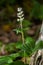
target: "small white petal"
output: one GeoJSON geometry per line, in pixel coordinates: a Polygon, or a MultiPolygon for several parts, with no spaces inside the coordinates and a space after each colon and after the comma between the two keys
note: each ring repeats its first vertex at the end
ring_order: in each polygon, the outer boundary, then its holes
{"type": "Polygon", "coordinates": [[[22,15],[23,13],[23,11],[19,12],[19,15],[22,15]]]}
{"type": "Polygon", "coordinates": [[[21,18],[20,14],[18,17],[21,18]]]}
{"type": "Polygon", "coordinates": [[[17,8],[17,10],[18,12],[22,10],[22,8],[17,8]]]}
{"type": "Polygon", "coordinates": [[[20,15],[23,17],[24,15],[25,14],[20,15]]]}
{"type": "Polygon", "coordinates": [[[17,21],[20,21],[20,19],[17,19],[17,21]]]}
{"type": "Polygon", "coordinates": [[[24,14],[23,13],[23,11],[22,11],[18,13],[17,12],[17,16],[24,14]]]}

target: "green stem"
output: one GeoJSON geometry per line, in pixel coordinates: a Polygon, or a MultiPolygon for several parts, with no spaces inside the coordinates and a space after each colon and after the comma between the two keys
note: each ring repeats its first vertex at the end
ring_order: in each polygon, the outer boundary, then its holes
{"type": "MultiPolygon", "coordinates": [[[[25,41],[24,37],[23,28],[22,21],[20,21],[21,32],[22,36],[22,42],[24,46],[25,41]]],[[[24,53],[24,64],[26,61],[25,54],[25,50],[24,53]]]]}

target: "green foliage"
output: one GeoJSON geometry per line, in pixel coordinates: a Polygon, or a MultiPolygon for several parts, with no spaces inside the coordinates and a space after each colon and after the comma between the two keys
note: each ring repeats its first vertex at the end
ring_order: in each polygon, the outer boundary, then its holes
{"type": "Polygon", "coordinates": [[[12,52],[16,51],[15,44],[16,43],[8,43],[10,44],[6,45],[6,48],[5,48],[8,52],[12,52]]]}
{"type": "Polygon", "coordinates": [[[4,64],[2,65],[4,65],[8,63],[8,64],[13,62],[11,58],[6,56],[5,57],[1,57],[0,60],[0,65],[4,64]]]}
{"type": "Polygon", "coordinates": [[[14,29],[12,30],[16,32],[16,34],[18,34],[22,32],[23,31],[24,32],[30,29],[30,27],[33,23],[27,20],[24,20],[22,24],[23,24],[23,26],[22,31],[20,28],[14,29]]]}
{"type": "Polygon", "coordinates": [[[30,13],[30,18],[33,17],[40,18],[42,21],[43,17],[43,5],[39,5],[41,4],[36,1],[33,2],[33,7],[30,13]]]}
{"type": "Polygon", "coordinates": [[[27,65],[29,64],[24,64],[24,63],[20,61],[17,61],[11,64],[12,65],[27,65]]]}
{"type": "Polygon", "coordinates": [[[0,56],[0,63],[1,65],[4,64],[8,64],[8,65],[14,61],[12,60],[19,56],[19,53],[15,53],[17,54],[13,54],[6,56],[0,56]]]}
{"type": "Polygon", "coordinates": [[[28,44],[25,44],[23,47],[24,51],[25,50],[29,57],[30,56],[33,54],[35,54],[33,53],[40,49],[43,49],[43,41],[39,41],[37,45],[35,45],[34,41],[32,44],[33,39],[31,42],[28,40],[28,44]]]}
{"type": "Polygon", "coordinates": [[[10,56],[3,56],[1,57],[0,55],[0,64],[4,63],[8,63],[9,64],[13,62],[13,58],[14,59],[21,56],[22,58],[24,56],[23,53],[24,49],[25,51],[25,56],[31,56],[33,53],[39,49],[42,49],[43,47],[43,42],[41,41],[40,40],[39,44],[35,45],[35,43],[34,39],[33,39],[29,37],[30,38],[26,38],[26,40],[25,45],[20,46],[22,45],[19,46],[20,43],[18,43],[18,47],[16,48],[22,49],[21,50],[21,51],[17,53],[9,55],[10,56]],[[20,47],[21,47],[22,48],[20,48],[20,47]]]}
{"type": "Polygon", "coordinates": [[[23,23],[23,27],[26,28],[27,28],[27,27],[32,25],[32,22],[28,21],[29,20],[24,20],[23,23]]]}
{"type": "Polygon", "coordinates": [[[35,46],[34,51],[36,50],[36,51],[40,49],[43,49],[43,41],[39,41],[37,45],[35,46]]]}
{"type": "Polygon", "coordinates": [[[0,49],[1,51],[2,43],[2,42],[0,42],[0,49]]]}
{"type": "MultiPolygon", "coordinates": [[[[35,39],[31,38],[33,37],[27,37],[27,35],[24,39],[23,37],[24,41],[24,45],[22,41],[23,41],[23,40],[19,42],[15,43],[11,43],[7,44],[5,48],[7,51],[8,52],[12,52],[16,51],[16,53],[4,56],[0,56],[0,65],[23,65],[25,64],[20,61],[12,61],[19,57],[23,57],[26,56],[24,57],[30,56],[36,51],[43,48],[43,42],[41,40],[36,46],[35,43],[35,39]],[[24,52],[25,50],[25,54],[24,52]]],[[[43,5],[40,5],[38,2],[34,1],[33,3],[33,7],[31,11],[28,13],[30,13],[29,17],[31,18],[34,17],[38,18],[43,19],[43,5]]],[[[0,0],[0,4],[1,6],[5,4],[5,3],[9,3],[5,5],[7,5],[6,11],[3,11],[5,12],[1,14],[2,18],[5,17],[3,18],[8,18],[10,16],[14,13],[14,10],[11,5],[10,7],[9,4],[14,4],[16,0],[8,0],[10,1],[6,0],[8,1],[4,0],[0,0]],[[6,12],[7,12],[7,13],[6,14],[6,12]]],[[[18,35],[20,32],[21,36],[23,32],[24,33],[27,32],[25,31],[31,28],[29,26],[33,25],[32,24],[30,21],[26,20],[25,19],[22,23],[22,28],[23,29],[19,28],[13,30],[14,32],[15,30],[18,35]]],[[[0,48],[1,50],[2,43],[0,43],[0,48]]],[[[26,63],[25,65],[27,65],[26,63]]],[[[25,34],[24,35],[25,37],[25,34]]]]}
{"type": "Polygon", "coordinates": [[[20,56],[19,53],[15,53],[17,54],[12,54],[9,56],[3,56],[1,57],[0,55],[0,65],[13,65],[11,64],[16,65],[28,65],[26,64],[25,64],[21,61],[17,61],[13,62],[13,58],[14,59],[19,56],[20,56]]]}
{"type": "Polygon", "coordinates": [[[35,47],[35,42],[33,38],[29,37],[28,36],[25,40],[25,45],[23,45],[22,50],[24,51],[25,49],[25,53],[29,56],[30,56],[32,52],[35,47]]]}
{"type": "Polygon", "coordinates": [[[2,42],[0,42],[0,46],[2,46],[2,42]]]}
{"type": "Polygon", "coordinates": [[[39,18],[42,19],[43,19],[43,5],[40,6],[40,11],[39,18]]]}
{"type": "Polygon", "coordinates": [[[23,48],[22,47],[22,42],[17,42],[16,44],[16,48],[19,49],[23,48]]]}

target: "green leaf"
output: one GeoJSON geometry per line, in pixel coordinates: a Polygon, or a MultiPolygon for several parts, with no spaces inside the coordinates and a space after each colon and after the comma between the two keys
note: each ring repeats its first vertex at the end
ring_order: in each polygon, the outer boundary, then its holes
{"type": "Polygon", "coordinates": [[[28,21],[29,20],[24,20],[23,22],[23,26],[24,28],[29,26],[32,25],[32,22],[28,21]]]}
{"type": "Polygon", "coordinates": [[[39,41],[35,46],[34,50],[32,51],[36,51],[40,49],[43,49],[43,41],[39,41]]]}
{"type": "Polygon", "coordinates": [[[11,58],[8,56],[3,56],[5,57],[1,57],[0,60],[0,64],[2,65],[3,64],[12,63],[13,62],[11,58]]]}
{"type": "Polygon", "coordinates": [[[39,18],[42,19],[43,19],[43,5],[41,5],[40,8],[39,18]]]}
{"type": "Polygon", "coordinates": [[[15,44],[17,49],[21,49],[22,47],[22,43],[20,42],[18,42],[15,44]]]}
{"type": "Polygon", "coordinates": [[[5,49],[9,52],[11,52],[16,51],[16,47],[15,43],[11,43],[7,44],[5,49]]]}
{"type": "Polygon", "coordinates": [[[23,32],[19,29],[14,29],[12,30],[16,32],[16,34],[23,32]]]}
{"type": "Polygon", "coordinates": [[[20,56],[20,53],[14,53],[16,54],[12,54],[7,56],[0,56],[0,65],[4,65],[9,64],[13,62],[13,59],[15,59],[20,56]]]}
{"type": "Polygon", "coordinates": [[[27,65],[29,64],[25,64],[21,61],[16,61],[13,63],[9,65],[27,65]]]}
{"type": "Polygon", "coordinates": [[[35,40],[33,38],[29,37],[28,36],[25,40],[25,44],[23,45],[21,50],[24,51],[25,51],[25,53],[29,56],[32,54],[33,50],[35,47],[35,40]]]}

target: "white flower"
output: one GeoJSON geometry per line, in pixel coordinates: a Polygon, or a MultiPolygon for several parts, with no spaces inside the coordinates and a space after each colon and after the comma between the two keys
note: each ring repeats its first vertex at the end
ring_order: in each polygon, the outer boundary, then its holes
{"type": "Polygon", "coordinates": [[[22,8],[18,8],[17,11],[18,11],[17,16],[18,17],[17,21],[23,21],[24,19],[24,14],[22,10],[22,8]]]}
{"type": "Polygon", "coordinates": [[[24,15],[25,14],[20,15],[23,17],[24,15]]]}
{"type": "Polygon", "coordinates": [[[17,16],[24,14],[23,13],[23,11],[22,11],[18,13],[17,12],[17,16]]]}
{"type": "Polygon", "coordinates": [[[20,19],[17,19],[17,21],[20,21],[20,19]]]}
{"type": "Polygon", "coordinates": [[[16,9],[18,10],[17,11],[19,12],[23,9],[21,7],[16,9]]]}

